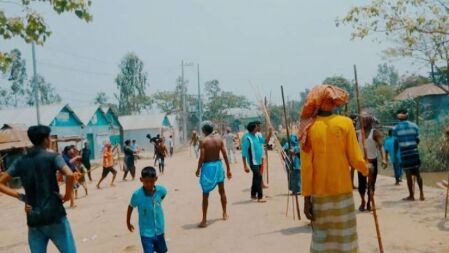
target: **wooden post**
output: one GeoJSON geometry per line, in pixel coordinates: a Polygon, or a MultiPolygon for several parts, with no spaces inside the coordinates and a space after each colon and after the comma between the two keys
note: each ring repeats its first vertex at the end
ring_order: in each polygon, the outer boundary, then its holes
{"type": "MultiPolygon", "coordinates": [[[[358,81],[356,64],[354,66],[355,85],[356,93],[357,105],[359,121],[361,130],[362,142],[363,149],[364,153],[364,157],[367,162],[366,142],[365,137],[364,127],[364,123],[362,119],[361,118],[361,107],[358,81]]],[[[374,194],[372,190],[371,191],[369,185],[368,188],[368,193],[370,196],[373,209],[372,208],[375,225],[378,242],[379,248],[380,253],[384,253],[381,235],[379,224],[378,220],[376,207],[374,198],[374,194]]]]}
{"type": "MultiPolygon", "coordinates": [[[[448,169],[448,182],[447,180],[448,185],[446,185],[446,194],[445,211],[445,219],[447,219],[448,208],[449,196],[449,167],[448,169]]],[[[447,139],[446,141],[448,142],[447,145],[449,145],[449,129],[449,125],[446,130],[446,135],[447,139]]],[[[448,147],[447,152],[449,152],[449,148],[448,147]]],[[[447,154],[448,157],[446,158],[449,158],[449,154],[447,154]]]]}
{"type": "MultiPolygon", "coordinates": [[[[267,185],[269,185],[269,167],[268,150],[268,142],[267,145],[265,148],[265,154],[266,160],[265,164],[266,168],[266,177],[267,185]]],[[[264,100],[265,108],[267,108],[267,98],[266,96],[264,100]]],[[[269,132],[268,128],[269,130],[268,124],[265,125],[267,125],[267,129],[269,132]]]]}

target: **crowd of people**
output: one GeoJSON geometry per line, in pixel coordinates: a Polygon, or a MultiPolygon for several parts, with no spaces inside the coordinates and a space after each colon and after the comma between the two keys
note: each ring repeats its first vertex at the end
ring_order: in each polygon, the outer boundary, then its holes
{"type": "MultiPolygon", "coordinates": [[[[360,212],[371,211],[379,165],[384,169],[391,163],[394,170],[395,184],[400,186],[405,171],[409,195],[403,200],[414,201],[413,175],[417,181],[420,192],[419,199],[424,200],[423,185],[420,173],[419,140],[419,129],[417,125],[409,121],[407,110],[402,109],[397,112],[398,124],[390,129],[385,140],[376,117],[364,111],[354,119],[334,113],[334,109],[348,103],[348,92],[332,85],[320,85],[311,90],[301,111],[298,132],[289,135],[283,148],[289,188],[293,195],[304,195],[304,213],[312,223],[313,228],[310,252],[358,252],[356,217],[353,194],[354,186],[351,170],[357,170],[358,191],[361,199],[360,212]]],[[[30,252],[46,252],[47,243],[50,239],[61,252],[76,253],[75,244],[63,204],[66,200],[74,208],[79,186],[84,188],[87,197],[86,180],[92,181],[90,158],[92,154],[87,142],[79,152],[74,145],[66,146],[61,155],[48,151],[50,144],[50,127],[38,125],[29,128],[28,136],[35,147],[15,163],[0,177],[0,191],[25,203],[29,233],[30,252]],[[20,177],[26,194],[19,193],[5,185],[13,177],[20,177]],[[58,179],[65,181],[65,195],[60,195],[58,179]]],[[[223,220],[228,220],[227,199],[224,182],[232,179],[231,164],[237,163],[236,147],[240,148],[244,172],[253,174],[249,198],[259,203],[265,203],[264,188],[268,187],[262,177],[267,160],[266,149],[273,135],[273,129],[267,125],[267,136],[262,135],[261,121],[252,121],[246,127],[246,133],[240,138],[229,129],[221,136],[215,129],[211,121],[202,122],[202,137],[193,130],[190,144],[198,160],[196,172],[202,192],[202,219],[198,226],[204,228],[208,226],[207,214],[209,203],[209,195],[217,186],[221,200],[223,220]]],[[[127,213],[127,227],[132,233],[135,228],[130,222],[134,208],[138,209],[140,237],[144,252],[167,252],[167,245],[164,238],[165,226],[162,204],[168,189],[156,183],[159,175],[163,175],[165,170],[165,158],[174,154],[174,142],[171,135],[167,141],[159,135],[153,138],[148,137],[154,146],[154,167],[147,166],[141,170],[140,181],[143,185],[132,194],[127,213]]],[[[101,177],[96,185],[98,189],[109,174],[112,174],[111,185],[113,187],[118,171],[114,168],[116,161],[114,153],[121,149],[107,141],[104,146],[101,177]]],[[[129,174],[134,181],[136,176],[135,159],[139,157],[136,140],[126,140],[124,144],[123,181],[127,180],[129,174]]]]}

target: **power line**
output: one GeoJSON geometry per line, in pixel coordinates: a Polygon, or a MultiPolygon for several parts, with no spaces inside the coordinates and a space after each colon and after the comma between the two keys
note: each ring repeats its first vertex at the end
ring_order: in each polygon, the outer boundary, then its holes
{"type": "Polygon", "coordinates": [[[63,70],[71,72],[80,73],[85,73],[94,75],[107,76],[113,76],[111,77],[117,76],[114,74],[105,72],[101,72],[85,70],[76,68],[59,65],[52,63],[45,62],[39,61],[38,63],[44,66],[50,67],[51,68],[63,70]]]}
{"type": "Polygon", "coordinates": [[[111,64],[116,66],[120,63],[107,61],[99,58],[88,56],[86,56],[67,51],[64,50],[46,46],[42,48],[45,50],[46,49],[51,49],[46,51],[49,51],[54,53],[58,53],[73,57],[81,59],[89,60],[90,61],[94,61],[102,63],[111,64]]]}

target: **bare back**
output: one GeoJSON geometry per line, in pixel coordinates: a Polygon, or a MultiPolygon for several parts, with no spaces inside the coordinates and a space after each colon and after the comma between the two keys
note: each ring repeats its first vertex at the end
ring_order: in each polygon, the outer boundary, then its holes
{"type": "Polygon", "coordinates": [[[220,151],[222,150],[223,144],[223,140],[219,135],[210,135],[206,137],[205,137],[201,144],[201,149],[204,153],[204,162],[207,162],[220,160],[220,151]]]}

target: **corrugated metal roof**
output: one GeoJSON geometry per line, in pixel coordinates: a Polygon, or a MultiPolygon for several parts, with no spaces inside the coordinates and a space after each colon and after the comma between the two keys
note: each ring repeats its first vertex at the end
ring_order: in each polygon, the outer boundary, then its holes
{"type": "Polygon", "coordinates": [[[32,147],[33,146],[27,135],[27,130],[26,126],[22,125],[11,125],[5,124],[0,130],[0,151],[2,151],[20,148],[32,147]]]}
{"type": "MultiPolygon", "coordinates": [[[[22,124],[28,126],[37,125],[37,118],[36,111],[35,107],[28,107],[26,108],[18,108],[12,109],[0,110],[0,125],[9,124],[7,123],[22,124]]],[[[50,125],[54,119],[65,106],[70,110],[72,109],[67,105],[59,104],[50,105],[40,106],[40,112],[41,124],[50,125]]]]}
{"type": "Polygon", "coordinates": [[[444,95],[448,93],[444,91],[444,89],[448,91],[449,89],[448,85],[443,85],[439,86],[432,83],[428,83],[430,84],[426,84],[406,89],[400,93],[400,94],[395,97],[395,100],[403,100],[416,98],[425,96],[438,95],[444,95]]]}
{"type": "Polygon", "coordinates": [[[121,126],[122,124],[123,130],[130,130],[149,129],[162,128],[163,126],[163,122],[165,115],[166,114],[150,114],[146,115],[145,114],[141,115],[136,115],[120,116],[119,119],[121,126]]]}
{"type": "MultiPolygon", "coordinates": [[[[74,107],[72,108],[75,113],[81,121],[83,124],[87,126],[99,108],[98,106],[84,106],[82,107],[74,107]]],[[[102,110],[101,109],[102,113],[106,113],[102,110]]]]}

